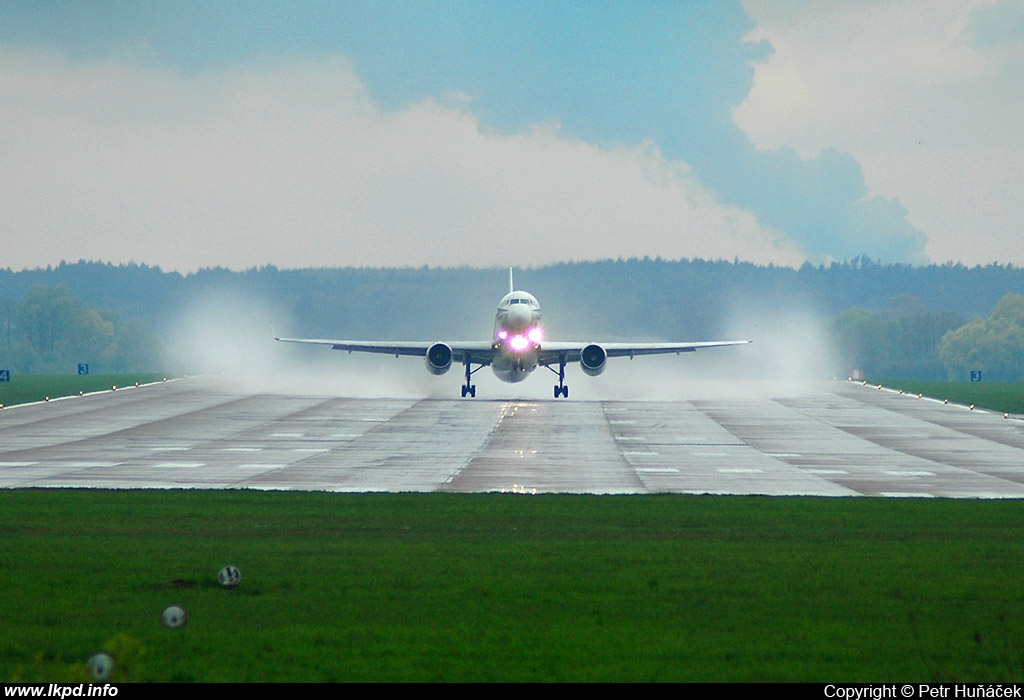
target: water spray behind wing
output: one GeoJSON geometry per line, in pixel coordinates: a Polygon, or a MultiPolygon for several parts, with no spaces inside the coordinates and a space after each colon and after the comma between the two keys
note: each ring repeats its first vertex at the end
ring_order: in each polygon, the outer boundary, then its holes
{"type": "Polygon", "coordinates": [[[333,351],[326,346],[295,346],[274,341],[271,328],[286,335],[290,313],[275,303],[256,299],[232,291],[210,294],[183,304],[167,334],[168,355],[176,372],[181,374],[217,376],[241,391],[260,393],[299,393],[311,395],[377,398],[403,397],[420,398],[455,389],[423,372],[422,363],[382,355],[368,356],[333,351]]]}

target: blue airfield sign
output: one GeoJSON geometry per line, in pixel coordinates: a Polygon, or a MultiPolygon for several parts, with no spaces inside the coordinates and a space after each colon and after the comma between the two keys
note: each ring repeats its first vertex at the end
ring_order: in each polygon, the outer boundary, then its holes
{"type": "Polygon", "coordinates": [[[89,375],[89,364],[79,363],[78,366],[78,375],[89,375]]]}

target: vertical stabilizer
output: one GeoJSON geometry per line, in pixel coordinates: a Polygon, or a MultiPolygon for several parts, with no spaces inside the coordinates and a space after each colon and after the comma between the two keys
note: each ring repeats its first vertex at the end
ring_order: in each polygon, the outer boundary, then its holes
{"type": "Polygon", "coordinates": [[[514,288],[513,277],[513,268],[509,267],[509,293],[511,293],[516,290],[514,288]]]}

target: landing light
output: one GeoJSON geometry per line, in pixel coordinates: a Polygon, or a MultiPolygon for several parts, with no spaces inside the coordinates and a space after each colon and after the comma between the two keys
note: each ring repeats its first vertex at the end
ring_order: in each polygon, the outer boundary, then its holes
{"type": "Polygon", "coordinates": [[[529,339],[521,335],[514,335],[509,342],[511,349],[517,352],[521,352],[527,349],[530,345],[529,339]]]}

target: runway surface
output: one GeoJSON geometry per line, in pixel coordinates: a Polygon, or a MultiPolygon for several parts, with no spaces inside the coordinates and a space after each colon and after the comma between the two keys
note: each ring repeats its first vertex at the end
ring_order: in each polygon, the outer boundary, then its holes
{"type": "Polygon", "coordinates": [[[844,382],[804,386],[766,382],[707,385],[674,401],[359,399],[301,393],[250,393],[221,381],[195,378],[0,410],[0,487],[179,488],[233,488],[340,491],[561,492],[607,494],[688,493],[848,496],[924,496],[970,498],[1024,498],[1024,420],[844,382]]]}

